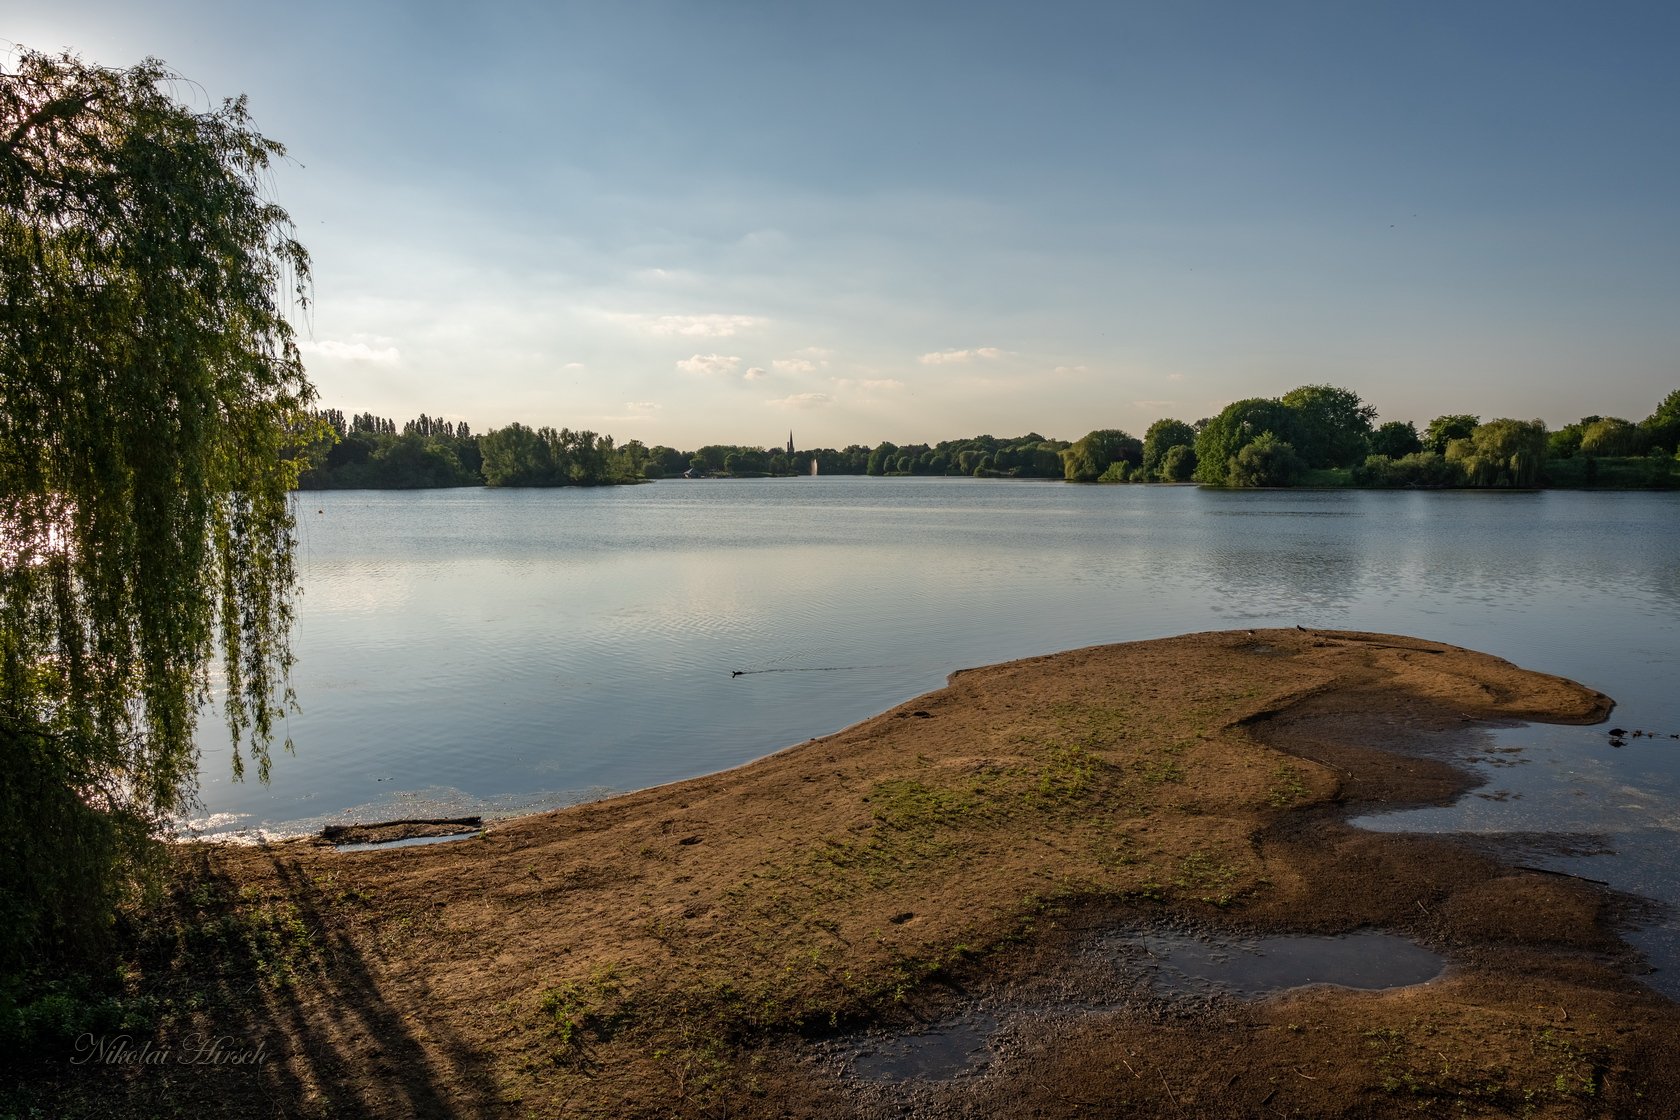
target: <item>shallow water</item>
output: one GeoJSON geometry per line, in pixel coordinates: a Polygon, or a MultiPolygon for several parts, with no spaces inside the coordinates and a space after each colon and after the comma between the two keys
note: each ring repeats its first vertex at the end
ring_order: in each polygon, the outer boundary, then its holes
{"type": "Polygon", "coordinates": [[[334,845],[334,851],[345,853],[371,851],[379,851],[396,848],[428,845],[454,841],[478,838],[483,833],[475,831],[445,835],[410,837],[392,840],[363,842],[334,845]]]}
{"type": "MultiPolygon", "coordinates": [[[[213,719],[201,728],[203,827],[214,834],[296,834],[341,821],[524,813],[718,770],[838,729],[942,684],[953,669],[1086,645],[1235,627],[1299,625],[1398,632],[1489,651],[1529,667],[1572,677],[1615,697],[1623,727],[1680,730],[1680,494],[1219,492],[1180,487],[1098,487],[974,480],[827,478],[667,483],[601,490],[308,493],[300,509],[296,687],[304,710],[285,723],[297,754],[276,759],[270,785],[229,781],[228,748],[213,719]]],[[[1525,766],[1557,772],[1564,800],[1615,808],[1639,793],[1641,827],[1610,832],[1615,856],[1593,857],[1592,877],[1646,883],[1671,902],[1680,892],[1658,867],[1676,839],[1678,751],[1614,749],[1586,733],[1525,766]]],[[[1533,833],[1557,826],[1557,804],[1525,791],[1502,826],[1533,833]]]]}
{"type": "MultiPolygon", "coordinates": [[[[1675,861],[1680,822],[1680,741],[1663,732],[1659,737],[1625,737],[1617,747],[1602,725],[1590,728],[1526,725],[1485,732],[1493,747],[1471,764],[1484,783],[1451,805],[1364,816],[1353,820],[1354,825],[1378,831],[1466,834],[1489,842],[1514,862],[1589,878],[1629,893],[1680,907],[1680,868],[1675,861]]],[[[1627,938],[1658,967],[1645,981],[1669,996],[1680,1000],[1680,916],[1672,911],[1630,932],[1627,938]]],[[[1618,710],[1613,723],[1628,723],[1618,710]]]]}

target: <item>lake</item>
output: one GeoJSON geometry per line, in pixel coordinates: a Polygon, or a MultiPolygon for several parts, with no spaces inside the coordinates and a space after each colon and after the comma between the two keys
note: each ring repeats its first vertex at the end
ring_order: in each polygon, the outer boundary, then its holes
{"type": "MultiPolygon", "coordinates": [[[[293,679],[303,708],[282,726],[297,754],[276,757],[271,784],[231,782],[225,732],[211,719],[201,728],[203,812],[195,823],[208,834],[293,835],[350,819],[525,813],[722,769],[835,730],[941,685],[954,669],[1081,646],[1224,628],[1287,625],[1397,632],[1482,650],[1604,690],[1618,702],[1613,724],[1667,735],[1680,729],[1680,493],[1237,491],[984,480],[837,478],[665,482],[635,487],[525,491],[338,492],[301,494],[298,515],[299,598],[293,679]]],[[[1505,798],[1365,821],[1373,827],[1529,831],[1556,826],[1618,852],[1555,865],[1680,903],[1680,882],[1667,866],[1680,830],[1680,740],[1639,738],[1611,748],[1602,727],[1500,731],[1526,749],[1520,775],[1489,771],[1505,798]]],[[[1680,955],[1672,923],[1660,923],[1640,942],[1657,959],[1680,955]]]]}

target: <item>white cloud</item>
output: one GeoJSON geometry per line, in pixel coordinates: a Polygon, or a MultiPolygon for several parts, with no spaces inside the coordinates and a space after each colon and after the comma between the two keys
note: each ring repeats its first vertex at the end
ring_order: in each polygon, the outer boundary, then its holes
{"type": "Polygon", "coordinates": [[[713,353],[708,355],[695,354],[687,359],[677,360],[675,367],[685,373],[712,375],[726,375],[734,372],[741,362],[740,356],[725,356],[713,353]]]}
{"type": "Polygon", "coordinates": [[[580,362],[567,362],[562,368],[568,371],[582,371],[587,368],[585,364],[580,362]]]}
{"type": "Polygon", "coordinates": [[[1005,352],[994,346],[972,349],[956,349],[923,354],[919,359],[922,364],[933,365],[965,363],[975,359],[994,360],[1004,356],[1005,352]]]}
{"type": "Polygon", "coordinates": [[[761,379],[767,376],[767,372],[761,367],[749,367],[743,375],[743,378],[748,381],[761,379]]]}
{"type": "Polygon", "coordinates": [[[715,338],[732,337],[738,332],[752,329],[764,325],[765,320],[751,315],[731,314],[672,315],[660,315],[646,321],[646,330],[653,335],[660,336],[715,338]]]}
{"type": "Polygon", "coordinates": [[[318,341],[300,340],[297,346],[304,355],[317,355],[324,358],[380,365],[395,365],[400,363],[402,357],[397,347],[389,344],[389,339],[376,339],[371,342],[364,338],[359,338],[353,341],[325,340],[318,341]]]}
{"type": "Polygon", "coordinates": [[[778,372],[787,373],[807,373],[814,372],[818,367],[812,362],[802,358],[794,358],[792,359],[779,359],[773,360],[772,365],[778,372]]]}
{"type": "Polygon", "coordinates": [[[787,409],[799,409],[804,410],[827,407],[833,403],[833,398],[827,394],[810,392],[792,395],[785,398],[769,400],[764,403],[772,406],[787,409]]]}
{"type": "Polygon", "coordinates": [[[836,386],[843,389],[856,388],[866,391],[897,391],[905,388],[905,384],[902,380],[888,378],[874,379],[848,379],[842,378],[835,381],[836,386]]]}
{"type": "Polygon", "coordinates": [[[1182,381],[1184,378],[1184,373],[1176,373],[1169,374],[1167,380],[1175,382],[1182,381]]]}
{"type": "Polygon", "coordinates": [[[833,355],[834,351],[830,348],[812,346],[803,348],[796,353],[808,356],[814,359],[821,360],[827,359],[833,355]]]}
{"type": "Polygon", "coordinates": [[[1088,366],[1081,364],[1069,366],[1066,365],[1054,367],[1053,373],[1060,375],[1067,375],[1087,372],[1088,366]]]}
{"type": "Polygon", "coordinates": [[[662,407],[659,403],[650,401],[631,401],[626,403],[626,408],[633,413],[647,413],[655,411],[662,407]]]}

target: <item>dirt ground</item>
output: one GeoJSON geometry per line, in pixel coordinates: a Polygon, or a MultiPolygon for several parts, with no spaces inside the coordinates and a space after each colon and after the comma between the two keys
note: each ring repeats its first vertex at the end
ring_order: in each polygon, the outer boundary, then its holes
{"type": "Polygon", "coordinates": [[[1443,802],[1469,786],[1460,760],[1488,721],[1598,722],[1611,708],[1603,694],[1484,655],[1403,637],[1328,631],[1231,631],[1088,649],[960,672],[946,686],[865,722],[735,770],[538,816],[489,824],[477,838],[351,854],[321,842],[183,849],[181,881],[167,907],[134,928],[130,986],[158,1009],[147,1043],[179,1060],[207,1037],[251,1061],[53,1062],[32,1071],[45,1114],[348,1117],[1403,1116],[1680,1117],[1680,1009],[1633,979],[1641,964],[1615,934],[1636,905],[1584,880],[1517,868],[1445,839],[1354,831],[1344,819],[1380,807],[1443,802]],[[1207,931],[1336,933],[1368,928],[1403,934],[1447,956],[1448,972],[1428,984],[1377,992],[1315,986],[1260,1000],[1169,997],[1136,987],[1095,1011],[1025,1020],[983,1073],[950,1081],[879,1084],[854,1076],[843,1041],[862,1031],[904,1030],[1012,991],[1075,991],[1093,933],[1165,925],[1207,931]]]}

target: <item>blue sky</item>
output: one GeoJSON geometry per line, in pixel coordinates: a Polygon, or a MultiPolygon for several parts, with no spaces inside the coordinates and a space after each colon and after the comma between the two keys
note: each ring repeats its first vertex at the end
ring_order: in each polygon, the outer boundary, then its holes
{"type": "Polygon", "coordinates": [[[636,3],[542,4],[100,2],[55,0],[0,19],[0,39],[119,66],[153,54],[196,83],[198,100],[247,92],[258,127],[291,149],[273,184],[314,258],[316,302],[302,333],[323,403],[405,419],[424,411],[491,426],[518,419],[691,448],[705,442],[834,445],[1038,432],[1072,440],[1095,426],[1140,431],[1162,415],[1193,421],[1236,399],[1323,381],[1355,389],[1387,419],[1425,420],[1444,411],[1568,422],[1590,412],[1639,419],[1680,382],[1680,5],[1556,3],[636,3]]]}

